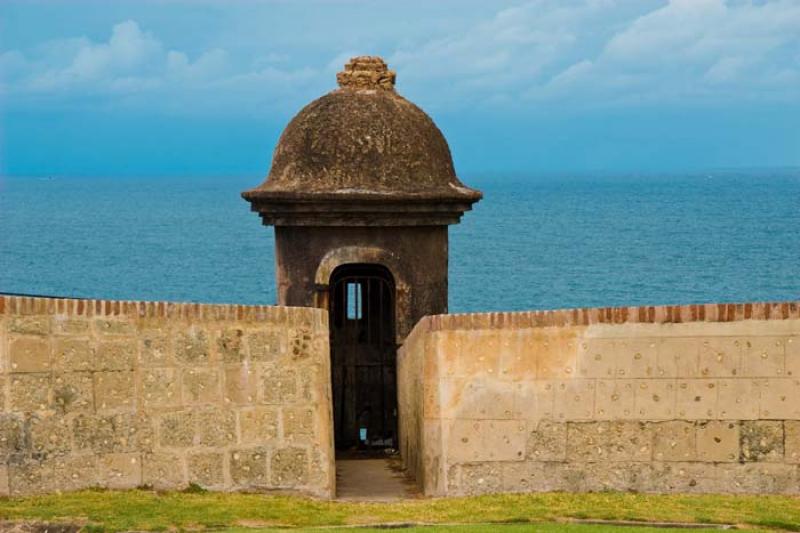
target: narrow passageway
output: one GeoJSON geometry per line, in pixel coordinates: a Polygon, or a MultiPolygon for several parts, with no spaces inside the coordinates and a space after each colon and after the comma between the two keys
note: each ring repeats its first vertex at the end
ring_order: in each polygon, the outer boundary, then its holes
{"type": "Polygon", "coordinates": [[[337,499],[353,501],[393,501],[421,497],[414,481],[406,478],[402,470],[399,456],[379,457],[349,457],[336,460],[337,499]]]}

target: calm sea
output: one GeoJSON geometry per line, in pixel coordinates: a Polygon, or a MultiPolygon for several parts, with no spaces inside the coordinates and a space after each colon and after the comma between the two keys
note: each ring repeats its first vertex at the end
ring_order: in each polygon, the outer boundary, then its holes
{"type": "MultiPolygon", "coordinates": [[[[457,226],[451,227],[450,308],[453,312],[536,309],[592,306],[780,300],[800,300],[800,170],[642,176],[516,177],[465,176],[465,182],[483,190],[485,197],[457,226]]],[[[239,196],[240,191],[258,184],[258,176],[245,179],[0,178],[0,292],[11,292],[118,299],[259,303],[275,303],[273,235],[239,196]]]]}

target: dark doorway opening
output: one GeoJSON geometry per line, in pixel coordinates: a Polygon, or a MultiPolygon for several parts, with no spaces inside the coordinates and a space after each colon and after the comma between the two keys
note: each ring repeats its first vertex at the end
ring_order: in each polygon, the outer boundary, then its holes
{"type": "Polygon", "coordinates": [[[332,272],[329,288],[333,402],[335,443],[337,450],[377,450],[397,447],[397,417],[395,307],[395,284],[391,273],[384,266],[368,264],[352,264],[338,267],[332,272]]]}

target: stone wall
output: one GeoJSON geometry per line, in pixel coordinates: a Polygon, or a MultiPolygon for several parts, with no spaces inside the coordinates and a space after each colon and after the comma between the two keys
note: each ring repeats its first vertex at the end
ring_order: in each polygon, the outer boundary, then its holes
{"type": "Polygon", "coordinates": [[[291,490],[330,498],[334,493],[334,466],[326,312],[299,308],[129,302],[8,297],[0,296],[0,493],[16,495],[78,489],[87,487],[180,489],[192,482],[213,490],[291,490]]]}
{"type": "Polygon", "coordinates": [[[420,321],[399,354],[401,445],[408,466],[427,495],[457,495],[498,492],[623,490],[657,492],[699,492],[800,493],[800,307],[796,303],[568,310],[564,311],[434,316],[420,321]]]}

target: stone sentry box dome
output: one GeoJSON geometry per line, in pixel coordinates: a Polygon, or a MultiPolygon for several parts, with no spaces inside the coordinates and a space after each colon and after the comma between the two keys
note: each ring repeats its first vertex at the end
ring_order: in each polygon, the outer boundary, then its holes
{"type": "Polygon", "coordinates": [[[353,58],[337,76],[338,88],[305,106],[288,124],[275,148],[271,169],[263,184],[242,194],[267,225],[275,225],[278,298],[280,305],[329,307],[331,276],[336,268],[348,264],[381,265],[390,271],[396,292],[395,314],[397,341],[401,341],[421,316],[447,312],[447,225],[459,222],[461,215],[483,196],[480,192],[466,187],[457,179],[447,141],[429,116],[395,91],[395,75],[381,58],[368,56],[353,58]]]}

